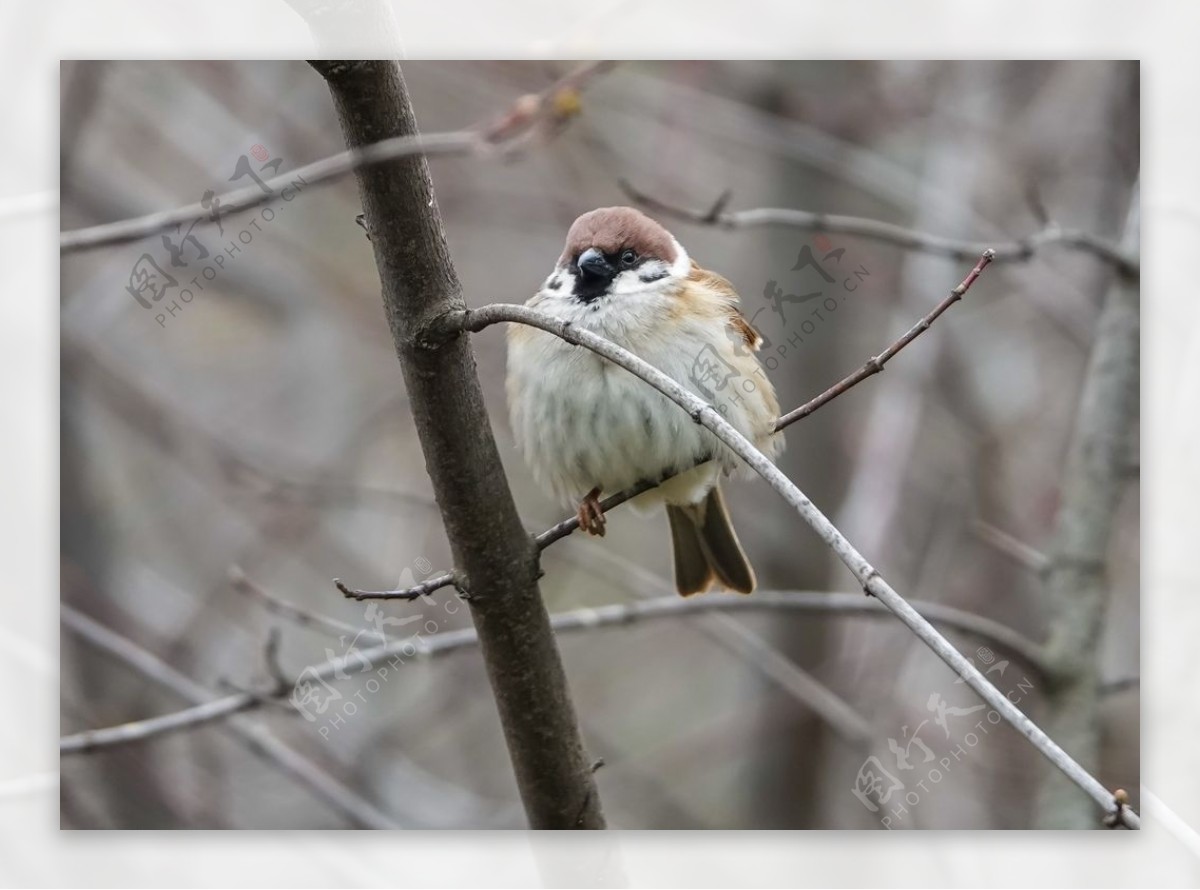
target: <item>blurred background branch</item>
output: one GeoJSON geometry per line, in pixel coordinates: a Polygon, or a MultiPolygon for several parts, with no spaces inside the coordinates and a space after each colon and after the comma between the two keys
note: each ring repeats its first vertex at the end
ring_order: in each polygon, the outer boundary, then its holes
{"type": "MultiPolygon", "coordinates": [[[[889,613],[883,604],[862,594],[786,591],[760,591],[750,598],[719,596],[683,599],[675,595],[580,609],[551,615],[551,625],[556,632],[576,632],[666,618],[679,619],[710,613],[797,612],[883,616],[889,613]]],[[[354,665],[361,672],[400,655],[423,659],[478,645],[478,636],[472,629],[423,637],[418,630],[387,643],[385,635],[356,628],[292,603],[266,591],[243,575],[232,583],[255,596],[266,610],[301,626],[321,628],[325,633],[356,634],[382,641],[372,648],[354,652],[354,665]]],[[[209,693],[184,696],[196,703],[196,707],[120,726],[84,732],[61,739],[60,752],[67,755],[85,753],[101,747],[139,742],[170,732],[195,727],[267,704],[272,700],[284,701],[293,691],[293,682],[283,687],[254,694],[245,691],[214,700],[209,693]]],[[[1019,657],[1040,675],[1046,670],[1041,646],[992,620],[934,602],[911,601],[910,605],[929,621],[969,635],[1019,657]]],[[[764,648],[763,641],[747,636],[742,625],[722,625],[717,637],[727,643],[729,631],[737,636],[731,646],[752,662],[764,648]]],[[[831,720],[850,741],[862,742],[867,728],[863,718],[849,715],[848,706],[838,698],[833,708],[843,713],[831,720]]],[[[766,672],[777,679],[786,674],[785,686],[800,675],[794,665],[784,665],[778,654],[768,654],[766,672]]],[[[344,658],[312,666],[313,677],[335,680],[338,669],[348,667],[344,658]]],[[[792,688],[806,687],[798,698],[811,706],[812,679],[801,679],[792,688]]],[[[834,702],[833,694],[822,689],[815,695],[834,702]]],[[[79,623],[78,614],[70,609],[72,625],[79,623]]],[[[90,619],[88,631],[98,627],[90,619]]],[[[658,582],[665,590],[667,581],[658,582]]]]}
{"type": "MultiPolygon", "coordinates": [[[[238,699],[231,698],[218,715],[217,709],[210,709],[211,718],[230,716],[224,725],[257,755],[345,816],[354,826],[373,829],[391,829],[402,827],[374,805],[276,738],[265,725],[233,717],[238,699]]],[[[61,618],[63,625],[96,647],[179,697],[196,705],[210,703],[212,695],[210,691],[197,684],[137,645],[100,625],[87,616],[64,604],[61,608],[61,618]]],[[[62,754],[87,753],[105,745],[128,743],[154,734],[138,723],[97,733],[83,733],[59,747],[62,754]]],[[[171,731],[197,726],[199,722],[177,719],[171,731]]],[[[251,699],[260,700],[260,696],[248,695],[251,699]]]]}
{"type": "Polygon", "coordinates": [[[1084,251],[1110,263],[1124,276],[1136,279],[1141,274],[1136,251],[1127,251],[1090,233],[1063,229],[1053,222],[1032,235],[1007,243],[968,241],[944,237],[875,219],[812,212],[796,209],[763,207],[734,211],[724,209],[730,198],[730,192],[724,193],[708,211],[697,211],[669,204],[636,188],[622,179],[620,185],[629,198],[649,211],[664,216],[727,229],[750,228],[760,226],[785,226],[805,231],[856,236],[910,250],[922,251],[957,260],[971,261],[985,250],[991,250],[993,260],[999,262],[1022,262],[1031,260],[1038,252],[1052,246],[1084,251]]]}
{"type": "Polygon", "coordinates": [[[173,230],[186,223],[217,224],[219,217],[238,214],[272,201],[285,188],[300,183],[305,187],[334,181],[359,170],[413,156],[466,156],[511,158],[523,148],[549,137],[578,110],[577,92],[595,76],[611,66],[609,62],[592,62],[581,65],[539,94],[526,94],[495,119],[455,132],[403,135],[377,141],[315,161],[287,174],[182,207],[59,234],[61,254],[124,243],[173,230]]]}

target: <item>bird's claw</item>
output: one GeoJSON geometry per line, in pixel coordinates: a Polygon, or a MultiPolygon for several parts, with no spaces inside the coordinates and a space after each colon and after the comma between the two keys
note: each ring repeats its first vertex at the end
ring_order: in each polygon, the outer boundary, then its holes
{"type": "Polygon", "coordinates": [[[606,531],[606,519],[599,501],[600,488],[595,488],[580,502],[577,512],[580,529],[591,535],[604,536],[606,531]]]}

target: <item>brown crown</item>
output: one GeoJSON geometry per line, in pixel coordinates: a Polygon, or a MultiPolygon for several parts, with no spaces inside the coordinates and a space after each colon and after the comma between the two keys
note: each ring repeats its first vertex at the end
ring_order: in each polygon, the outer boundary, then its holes
{"type": "Polygon", "coordinates": [[[568,231],[565,248],[559,264],[575,260],[583,251],[593,247],[606,254],[615,254],[627,248],[635,250],[639,255],[653,257],[672,264],[678,256],[672,236],[657,222],[636,209],[629,207],[604,207],[585,213],[574,222],[568,231]]]}

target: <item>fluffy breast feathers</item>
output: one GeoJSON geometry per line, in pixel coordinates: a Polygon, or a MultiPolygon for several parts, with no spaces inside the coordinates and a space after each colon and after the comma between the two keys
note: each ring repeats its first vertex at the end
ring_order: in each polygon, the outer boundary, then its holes
{"type": "MultiPolygon", "coordinates": [[[[610,494],[647,479],[657,481],[676,472],[684,474],[658,492],[668,503],[691,504],[705,497],[723,470],[730,472],[741,462],[712,433],[695,423],[685,411],[629,372],[586,350],[536,329],[514,324],[509,327],[508,394],[513,433],[537,479],[567,503],[596,487],[610,494]],[[685,472],[698,462],[706,462],[701,468],[685,472]]],[[[737,293],[726,279],[691,262],[686,274],[633,293],[617,294],[584,306],[552,285],[554,278],[527,304],[589,330],[633,352],[718,409],[730,424],[772,458],[783,448],[783,436],[772,429],[779,412],[775,392],[755,354],[763,340],[739,311],[737,293]]]]}

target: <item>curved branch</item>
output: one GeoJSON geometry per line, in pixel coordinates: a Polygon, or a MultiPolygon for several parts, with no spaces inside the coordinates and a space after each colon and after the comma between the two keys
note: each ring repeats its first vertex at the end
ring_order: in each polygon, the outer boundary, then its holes
{"type": "Polygon", "coordinates": [[[712,432],[793,507],[857,579],[867,594],[876,597],[1010,724],[1036,747],[1042,754],[1101,807],[1106,814],[1135,829],[1141,823],[1134,811],[1115,800],[1114,796],[996,688],[924,618],[886,582],[884,578],[792,481],[707,403],[640,358],[604,338],[526,306],[496,304],[476,310],[455,310],[444,315],[433,324],[434,336],[477,331],[500,322],[513,322],[532,326],[596,353],[633,374],[676,403],[696,422],[712,432]]]}
{"type": "MultiPolygon", "coordinates": [[[[857,236],[911,250],[915,250],[966,261],[974,260],[989,244],[948,238],[875,219],[813,212],[795,209],[762,207],[738,211],[725,211],[731,193],[725,191],[708,211],[695,211],[665,202],[641,191],[625,180],[619,180],[620,186],[633,201],[662,214],[699,224],[731,229],[776,225],[814,231],[857,236]]],[[[1111,264],[1125,277],[1136,280],[1140,275],[1140,261],[1138,257],[1099,237],[1082,231],[1070,230],[1051,224],[1040,231],[1023,239],[992,246],[996,262],[1022,262],[1030,260],[1046,247],[1059,246],[1088,253],[1111,264]]]]}

